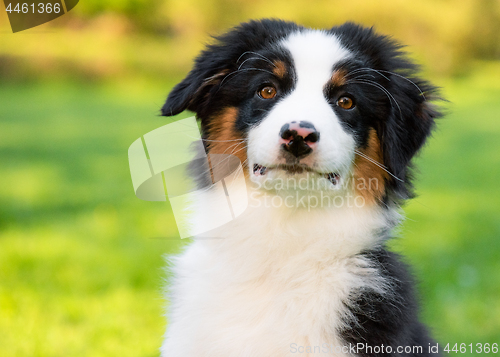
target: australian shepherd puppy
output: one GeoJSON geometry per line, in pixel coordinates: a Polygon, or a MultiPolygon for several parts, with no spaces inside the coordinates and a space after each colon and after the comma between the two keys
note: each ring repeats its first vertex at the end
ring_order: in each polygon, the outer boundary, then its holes
{"type": "MultiPolygon", "coordinates": [[[[437,356],[437,350],[425,327],[419,322],[412,278],[398,256],[385,248],[391,232],[401,219],[399,205],[412,196],[411,161],[433,129],[438,113],[430,103],[436,96],[436,89],[416,75],[417,67],[405,57],[398,43],[367,28],[350,23],[326,30],[314,30],[278,19],[247,22],[219,37],[200,54],[188,76],[173,89],[162,109],[162,115],[171,116],[186,110],[194,111],[200,121],[206,151],[210,154],[231,154],[239,158],[243,166],[249,200],[247,209],[232,221],[212,232],[217,239],[195,239],[181,255],[172,259],[172,275],[168,328],[161,355],[167,357],[237,356],[270,357],[302,355],[363,356],[437,356]]],[[[212,213],[198,209],[193,215],[193,223],[212,213]]],[[[210,189],[200,199],[211,200],[210,189]]]]}

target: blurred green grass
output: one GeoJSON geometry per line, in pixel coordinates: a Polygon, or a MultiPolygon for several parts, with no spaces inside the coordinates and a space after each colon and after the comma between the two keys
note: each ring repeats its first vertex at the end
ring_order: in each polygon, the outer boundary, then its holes
{"type": "MultiPolygon", "coordinates": [[[[0,355],[6,356],[156,356],[164,330],[162,290],[164,276],[162,254],[177,252],[185,242],[179,239],[168,203],[139,201],[134,196],[127,163],[127,147],[143,134],[166,123],[157,113],[175,80],[130,79],[126,81],[99,83],[54,81],[23,83],[5,82],[0,85],[0,224],[0,355]]],[[[497,183],[500,172],[500,101],[500,64],[482,63],[466,77],[437,80],[444,89],[449,115],[440,121],[437,131],[418,161],[421,173],[417,182],[419,197],[406,207],[408,219],[400,230],[401,239],[395,240],[392,247],[406,255],[420,281],[424,320],[431,325],[440,343],[500,343],[500,194],[497,183]]]]}
{"type": "Polygon", "coordinates": [[[165,324],[162,305],[163,267],[162,254],[176,251],[181,245],[169,207],[166,203],[144,202],[135,198],[128,169],[127,148],[137,137],[165,123],[157,114],[168,88],[168,84],[160,89],[148,83],[121,83],[106,85],[91,85],[83,83],[46,83],[23,85],[0,85],[0,95],[3,104],[0,109],[0,234],[0,356],[156,356],[165,324]]]}
{"type": "Polygon", "coordinates": [[[421,196],[409,203],[406,209],[408,219],[400,233],[404,238],[394,242],[394,247],[407,255],[422,283],[421,290],[424,308],[423,316],[433,327],[440,342],[451,343],[500,343],[500,191],[497,186],[500,173],[500,84],[496,79],[500,77],[500,65],[482,63],[467,77],[446,80],[441,83],[445,97],[451,101],[447,105],[449,114],[439,122],[438,130],[417,162],[420,173],[416,189],[421,196]]]}

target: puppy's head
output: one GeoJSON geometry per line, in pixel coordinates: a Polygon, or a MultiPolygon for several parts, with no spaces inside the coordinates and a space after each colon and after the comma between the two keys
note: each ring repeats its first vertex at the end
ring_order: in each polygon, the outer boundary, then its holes
{"type": "Polygon", "coordinates": [[[411,195],[409,163],[431,132],[438,113],[432,109],[429,100],[435,96],[435,88],[415,76],[416,66],[406,59],[395,42],[368,29],[350,23],[324,31],[307,29],[292,23],[275,20],[264,20],[245,23],[220,37],[197,58],[194,67],[187,77],[173,89],[162,109],[162,114],[169,117],[187,109],[195,112],[200,120],[207,150],[211,153],[236,155],[244,164],[249,178],[254,181],[291,177],[312,176],[326,179],[333,187],[352,180],[353,185],[346,185],[370,201],[385,203],[406,198],[411,195]]]}

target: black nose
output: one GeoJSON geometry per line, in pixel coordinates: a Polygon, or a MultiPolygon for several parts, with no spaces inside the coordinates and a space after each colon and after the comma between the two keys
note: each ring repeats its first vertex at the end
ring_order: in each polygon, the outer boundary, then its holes
{"type": "Polygon", "coordinates": [[[294,156],[298,158],[306,156],[313,152],[314,147],[320,138],[320,134],[316,129],[312,123],[305,121],[298,122],[294,121],[283,125],[280,131],[280,140],[283,150],[290,153],[294,156]]]}

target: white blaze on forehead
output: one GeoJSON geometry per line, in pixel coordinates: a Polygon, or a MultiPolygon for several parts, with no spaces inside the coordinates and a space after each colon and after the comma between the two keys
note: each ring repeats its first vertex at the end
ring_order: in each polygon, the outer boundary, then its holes
{"type": "Polygon", "coordinates": [[[298,80],[296,89],[300,89],[305,86],[309,88],[323,89],[323,87],[331,77],[333,68],[335,64],[350,57],[349,51],[342,46],[338,38],[332,34],[317,30],[308,30],[294,33],[284,40],[282,45],[290,51],[292,57],[296,75],[298,80]]]}

